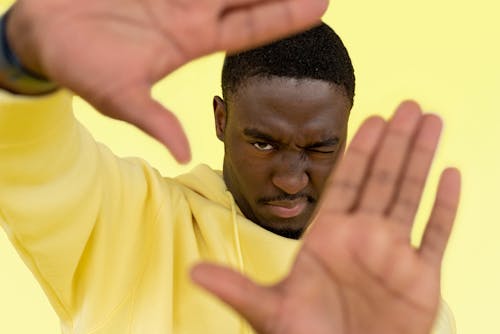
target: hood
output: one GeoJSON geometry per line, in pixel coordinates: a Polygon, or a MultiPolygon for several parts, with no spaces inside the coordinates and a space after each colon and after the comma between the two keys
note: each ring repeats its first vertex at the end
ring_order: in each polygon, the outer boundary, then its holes
{"type": "MultiPolygon", "coordinates": [[[[233,201],[231,196],[228,196],[229,192],[222,177],[222,171],[214,170],[210,167],[204,164],[196,166],[190,173],[180,175],[175,178],[178,182],[208,199],[227,208],[233,208],[233,201]]],[[[234,208],[239,215],[241,212],[237,206],[234,208]]]]}

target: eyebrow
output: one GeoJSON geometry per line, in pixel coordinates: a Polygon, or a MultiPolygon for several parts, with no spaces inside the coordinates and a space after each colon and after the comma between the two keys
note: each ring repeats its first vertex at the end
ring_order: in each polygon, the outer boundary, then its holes
{"type": "MultiPolygon", "coordinates": [[[[270,135],[259,130],[255,128],[247,128],[243,130],[244,135],[260,140],[270,143],[279,143],[280,141],[274,138],[270,135]]],[[[334,146],[338,144],[340,140],[338,136],[335,136],[316,142],[306,146],[308,148],[314,148],[323,147],[334,146]]]]}
{"type": "Polygon", "coordinates": [[[270,135],[263,132],[255,128],[245,128],[243,131],[244,135],[251,137],[255,139],[259,139],[267,142],[274,143],[278,143],[279,141],[274,138],[270,135]]]}

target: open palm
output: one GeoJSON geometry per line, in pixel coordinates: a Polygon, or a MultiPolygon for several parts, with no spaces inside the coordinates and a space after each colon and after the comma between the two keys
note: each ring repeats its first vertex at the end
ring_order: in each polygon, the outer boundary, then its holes
{"type": "Polygon", "coordinates": [[[305,28],[317,22],[328,4],[326,0],[88,0],[18,0],[15,5],[9,18],[12,22],[8,29],[10,33],[14,50],[25,66],[46,76],[80,95],[102,113],[134,124],[165,144],[177,159],[185,162],[189,157],[187,140],[175,117],[150,97],[150,89],[153,84],[183,64],[193,59],[218,50],[232,51],[250,47],[305,28]]]}
{"type": "Polygon", "coordinates": [[[451,231],[458,203],[460,180],[458,172],[454,169],[445,170],[442,175],[433,208],[420,246],[417,250],[410,244],[410,234],[424,185],[439,138],[442,122],[434,115],[423,115],[415,103],[407,102],[402,104],[392,120],[386,124],[381,118],[370,118],[359,130],[343,160],[328,181],[314,219],[303,240],[303,245],[289,274],[284,280],[271,287],[263,287],[255,284],[243,276],[228,269],[206,264],[196,267],[193,272],[194,280],[229,304],[245,317],[259,333],[310,333],[389,334],[393,333],[426,334],[430,333],[440,302],[440,270],[442,257],[451,231]]]}

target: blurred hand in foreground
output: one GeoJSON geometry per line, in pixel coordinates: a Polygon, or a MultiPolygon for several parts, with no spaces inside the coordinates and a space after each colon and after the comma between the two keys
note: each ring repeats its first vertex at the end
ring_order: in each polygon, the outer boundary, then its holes
{"type": "Polygon", "coordinates": [[[106,0],[18,0],[12,9],[8,20],[7,33],[10,44],[24,66],[34,72],[42,75],[71,90],[86,100],[103,114],[135,125],[164,144],[179,162],[187,162],[190,157],[187,139],[176,117],[162,106],[151,98],[151,88],[153,84],[190,60],[219,50],[235,51],[254,46],[308,28],[319,21],[328,4],[326,0],[106,0]]]}

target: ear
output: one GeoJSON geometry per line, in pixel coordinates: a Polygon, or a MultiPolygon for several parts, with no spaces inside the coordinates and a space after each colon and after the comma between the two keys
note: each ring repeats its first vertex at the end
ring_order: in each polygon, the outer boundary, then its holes
{"type": "Polygon", "coordinates": [[[213,100],[214,117],[215,123],[215,127],[217,138],[222,141],[224,141],[224,133],[226,126],[227,118],[227,114],[226,105],[223,99],[218,96],[215,96],[213,100]]]}

